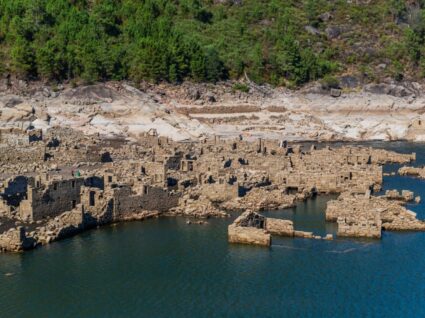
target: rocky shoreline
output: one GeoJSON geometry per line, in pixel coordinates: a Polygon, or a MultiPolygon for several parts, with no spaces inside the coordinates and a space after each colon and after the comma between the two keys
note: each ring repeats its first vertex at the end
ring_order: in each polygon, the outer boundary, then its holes
{"type": "Polygon", "coordinates": [[[322,88],[318,82],[296,91],[266,86],[259,86],[249,82],[246,91],[235,90],[235,82],[225,82],[214,85],[208,84],[185,83],[175,86],[166,84],[152,85],[145,83],[139,85],[123,82],[108,82],[88,86],[72,87],[66,85],[48,86],[38,83],[17,81],[14,85],[0,88],[0,127],[26,128],[31,127],[46,130],[53,127],[70,127],[89,135],[99,134],[108,138],[127,138],[134,140],[151,129],[156,129],[161,135],[178,141],[195,140],[203,136],[219,136],[223,138],[235,138],[242,134],[244,138],[254,140],[258,138],[271,139],[297,141],[337,141],[406,140],[420,142],[425,141],[425,130],[424,119],[425,99],[421,83],[393,82],[342,88],[337,95],[322,88]]]}
{"type": "MultiPolygon", "coordinates": [[[[324,193],[363,195],[370,192],[377,192],[382,188],[383,174],[382,166],[387,163],[407,164],[416,159],[416,154],[404,154],[361,146],[331,146],[300,143],[293,140],[391,140],[403,138],[418,141],[425,137],[422,118],[425,101],[418,86],[373,89],[369,87],[361,92],[344,91],[331,95],[312,86],[296,92],[251,84],[246,92],[235,90],[232,82],[211,85],[187,83],[177,86],[163,84],[135,87],[123,82],[108,82],[89,86],[52,88],[29,83],[18,89],[14,87],[0,92],[0,250],[20,250],[48,243],[89,228],[111,223],[162,215],[202,218],[213,217],[228,217],[230,212],[276,210],[295,206],[299,201],[324,193]]],[[[401,201],[412,195],[407,193],[388,193],[388,201],[401,201]]],[[[313,234],[294,231],[293,236],[309,237],[313,234]]],[[[421,171],[404,168],[405,173],[421,175],[421,171]]],[[[393,228],[395,223],[386,222],[385,229],[393,228]]]]}
{"type": "Polygon", "coordinates": [[[144,211],[130,215],[118,220],[94,220],[89,216],[77,210],[76,211],[66,212],[59,216],[52,219],[28,232],[24,226],[19,226],[8,230],[0,235],[0,251],[5,252],[21,252],[29,250],[71,237],[92,229],[104,226],[133,221],[141,221],[152,218],[156,218],[162,215],[158,212],[152,211],[144,211]]]}

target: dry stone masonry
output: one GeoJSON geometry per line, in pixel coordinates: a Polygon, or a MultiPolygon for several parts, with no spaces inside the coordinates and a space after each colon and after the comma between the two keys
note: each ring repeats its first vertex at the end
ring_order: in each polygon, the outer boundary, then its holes
{"type": "Polygon", "coordinates": [[[380,238],[382,230],[403,231],[401,230],[420,231],[425,231],[425,222],[416,218],[416,214],[403,206],[405,200],[399,200],[400,194],[395,201],[392,196],[388,196],[388,192],[385,196],[378,197],[370,196],[369,194],[363,195],[359,195],[351,193],[344,193],[336,200],[329,201],[327,205],[326,216],[326,220],[332,222],[337,222],[338,226],[337,236],[361,237],[380,238]]]}
{"type": "Polygon", "coordinates": [[[232,224],[228,226],[228,242],[233,243],[253,245],[270,246],[272,241],[272,236],[296,237],[312,239],[319,239],[332,240],[333,238],[332,234],[329,234],[324,237],[314,236],[312,232],[298,231],[294,230],[293,222],[289,220],[271,218],[267,218],[262,215],[250,210],[247,210],[238,217],[232,224]]]}
{"type": "Polygon", "coordinates": [[[291,221],[264,218],[254,213],[257,211],[279,209],[295,206],[298,201],[324,193],[343,193],[349,191],[363,199],[342,199],[330,204],[329,216],[340,225],[341,233],[379,237],[380,229],[422,229],[422,223],[400,204],[414,199],[412,193],[388,192],[385,197],[364,199],[364,194],[380,190],[383,182],[382,165],[389,162],[406,164],[415,159],[415,154],[403,154],[366,147],[309,147],[270,140],[225,139],[200,137],[198,142],[177,142],[159,135],[154,129],[139,134],[138,139],[130,141],[119,136],[106,138],[99,134],[87,135],[69,128],[51,128],[44,130],[15,128],[0,129],[0,250],[5,251],[20,251],[43,245],[97,226],[123,221],[138,220],[165,215],[195,218],[228,217],[231,212],[250,211],[229,227],[229,241],[269,245],[271,235],[314,238],[312,233],[295,230],[291,221]],[[332,204],[344,207],[341,211],[332,210],[332,204]],[[378,207],[368,210],[370,204],[378,207]]]}

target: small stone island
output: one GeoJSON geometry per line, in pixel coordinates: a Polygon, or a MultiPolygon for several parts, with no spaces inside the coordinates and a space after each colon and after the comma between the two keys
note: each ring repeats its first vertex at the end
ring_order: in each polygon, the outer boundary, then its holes
{"type": "Polygon", "coordinates": [[[295,229],[292,221],[264,217],[257,212],[292,207],[300,201],[316,195],[331,193],[341,194],[338,199],[328,202],[325,220],[338,223],[338,236],[381,238],[381,230],[425,230],[425,224],[403,205],[407,202],[421,200],[410,192],[388,191],[384,196],[374,196],[381,189],[383,181],[383,165],[387,163],[407,164],[416,159],[416,154],[403,154],[367,147],[342,146],[333,148],[326,146],[319,148],[272,140],[258,140],[203,138],[196,142],[176,142],[161,136],[154,130],[141,134],[137,140],[107,139],[99,135],[88,136],[73,129],[52,128],[44,132],[34,129],[2,128],[0,135],[0,250],[5,251],[23,251],[61,239],[95,227],[113,223],[163,216],[180,216],[191,218],[227,217],[232,213],[243,213],[228,227],[229,242],[264,245],[269,246],[273,235],[319,239],[332,239],[332,235],[321,237],[295,229]]]}

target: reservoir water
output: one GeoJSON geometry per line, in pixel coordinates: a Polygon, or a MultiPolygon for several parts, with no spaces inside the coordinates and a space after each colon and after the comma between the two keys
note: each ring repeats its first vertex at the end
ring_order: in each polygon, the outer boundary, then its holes
{"type": "MultiPolygon", "coordinates": [[[[400,317],[425,317],[425,233],[404,233],[384,232],[382,240],[336,239],[332,241],[281,238],[273,240],[272,248],[232,245],[227,244],[227,226],[233,219],[220,220],[212,219],[205,225],[186,225],[184,218],[161,218],[146,221],[122,224],[102,228],[22,254],[0,254],[0,317],[400,317]]],[[[325,202],[333,196],[322,196],[299,204],[296,208],[266,213],[266,215],[293,219],[296,229],[313,231],[318,234],[335,233],[337,227],[324,221],[325,202]]],[[[385,189],[410,189],[425,200],[425,181],[406,177],[394,176],[384,178],[385,189]]],[[[425,164],[425,144],[395,143],[373,143],[374,146],[405,152],[416,152],[418,156],[417,165],[425,164]]],[[[418,213],[418,218],[425,219],[425,203],[408,205],[410,209],[418,213]]],[[[395,170],[398,166],[389,166],[386,171],[395,170]]]]}

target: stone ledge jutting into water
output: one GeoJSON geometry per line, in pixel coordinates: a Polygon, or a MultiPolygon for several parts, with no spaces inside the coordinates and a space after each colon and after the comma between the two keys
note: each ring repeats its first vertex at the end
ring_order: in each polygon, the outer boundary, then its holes
{"type": "MultiPolygon", "coordinates": [[[[336,200],[332,200],[327,203],[326,216],[326,221],[337,222],[338,226],[337,236],[364,237],[381,238],[381,229],[397,231],[409,230],[414,231],[425,231],[425,222],[417,219],[416,214],[403,206],[404,201],[393,200],[391,196],[376,197],[368,195],[357,195],[349,193],[344,193],[336,200]]],[[[407,197],[412,198],[413,194],[407,197]]]]}
{"type": "Polygon", "coordinates": [[[417,167],[403,166],[405,167],[401,167],[398,171],[399,175],[404,176],[412,176],[417,177],[423,179],[425,179],[425,167],[417,167]]]}

